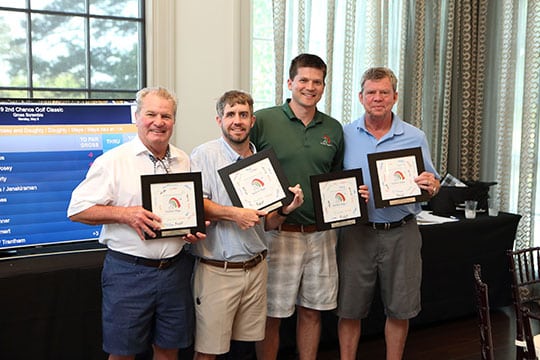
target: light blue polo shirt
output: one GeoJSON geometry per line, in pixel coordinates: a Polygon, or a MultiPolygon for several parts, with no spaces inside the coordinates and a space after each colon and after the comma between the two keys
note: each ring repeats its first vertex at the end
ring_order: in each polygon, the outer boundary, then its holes
{"type": "MultiPolygon", "coordinates": [[[[195,243],[192,248],[195,255],[209,259],[235,262],[248,260],[267,248],[264,238],[264,219],[259,225],[245,230],[240,229],[234,221],[213,221],[207,228],[207,239],[195,243]]],[[[240,155],[235,152],[222,137],[208,142],[197,147],[191,152],[191,171],[195,172],[200,171],[202,175],[203,196],[220,205],[232,206],[231,200],[217,171],[241,159],[240,155]]],[[[256,151],[254,146],[250,143],[253,153],[256,151]]]]}
{"type": "Polygon", "coordinates": [[[433,165],[430,154],[427,139],[423,131],[401,120],[397,115],[393,114],[392,126],[388,133],[378,140],[372,135],[368,131],[365,126],[365,116],[363,115],[358,119],[351,123],[344,126],[344,138],[345,142],[344,161],[344,169],[362,169],[364,183],[368,185],[370,193],[370,198],[367,206],[369,221],[381,223],[398,221],[410,214],[418,214],[421,210],[421,204],[419,203],[393,206],[379,209],[375,208],[374,198],[372,192],[373,190],[369,168],[367,154],[381,152],[391,151],[417,147],[421,147],[425,170],[434,173],[436,178],[440,178],[433,165]]]}

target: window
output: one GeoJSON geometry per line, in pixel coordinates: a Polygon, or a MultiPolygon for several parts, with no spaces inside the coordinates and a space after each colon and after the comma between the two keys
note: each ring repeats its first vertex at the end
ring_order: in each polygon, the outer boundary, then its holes
{"type": "Polygon", "coordinates": [[[288,71],[291,60],[301,52],[307,52],[320,56],[328,65],[325,91],[321,100],[317,105],[318,109],[330,115],[345,124],[353,120],[364,111],[358,100],[359,83],[363,71],[371,66],[385,64],[392,68],[399,79],[402,33],[402,28],[406,25],[402,21],[403,1],[391,2],[391,6],[383,2],[374,0],[358,1],[294,1],[274,2],[270,0],[252,0],[252,64],[251,91],[254,98],[254,107],[258,109],[279,104],[285,99],[275,99],[282,94],[284,98],[291,97],[287,87],[288,71]],[[273,5],[277,6],[278,13],[284,12],[283,27],[284,36],[282,49],[274,50],[273,5]],[[280,66],[283,73],[281,84],[276,84],[276,54],[279,51],[283,53],[283,62],[280,66]],[[282,92],[276,96],[279,86],[283,87],[282,92]],[[354,4],[355,10],[349,8],[354,4]],[[355,52],[354,49],[363,49],[355,52]]]}
{"type": "Polygon", "coordinates": [[[144,44],[144,0],[0,0],[0,86],[0,98],[81,98],[120,99],[133,98],[136,91],[145,84],[144,44]]]}
{"type": "Polygon", "coordinates": [[[253,26],[252,33],[252,79],[251,90],[254,101],[254,108],[259,109],[275,105],[275,91],[274,87],[275,81],[273,31],[272,16],[268,16],[272,13],[272,2],[267,0],[253,0],[252,7],[252,22],[253,26]]]}

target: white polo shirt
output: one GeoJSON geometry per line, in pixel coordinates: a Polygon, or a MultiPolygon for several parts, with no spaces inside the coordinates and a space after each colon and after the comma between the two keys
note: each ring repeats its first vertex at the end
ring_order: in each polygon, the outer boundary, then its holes
{"type": "MultiPolygon", "coordinates": [[[[154,174],[155,167],[153,161],[149,158],[150,153],[137,136],[131,141],[115,148],[98,157],[91,166],[84,180],[74,189],[67,212],[68,216],[79,213],[95,205],[130,206],[138,206],[142,205],[140,176],[146,174],[154,174]]],[[[175,237],[152,240],[141,240],[136,231],[126,224],[104,224],[98,241],[104,244],[110,249],[131,255],[154,259],[159,259],[171,257],[179,253],[185,243],[180,237],[175,237]]],[[[169,144],[170,154],[170,169],[171,173],[189,172],[190,168],[189,158],[185,152],[169,144]]],[[[156,173],[165,173],[163,169],[156,173]]]]}

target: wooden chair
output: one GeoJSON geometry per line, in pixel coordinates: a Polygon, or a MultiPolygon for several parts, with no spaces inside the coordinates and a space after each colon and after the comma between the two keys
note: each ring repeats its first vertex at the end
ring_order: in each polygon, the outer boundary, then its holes
{"type": "MultiPolygon", "coordinates": [[[[512,293],[516,322],[516,359],[520,360],[525,359],[536,358],[534,347],[531,341],[528,345],[525,338],[525,330],[532,336],[532,332],[530,326],[530,319],[540,316],[540,247],[532,247],[524,249],[507,251],[509,262],[509,270],[512,276],[512,293]]],[[[540,344],[540,336],[537,335],[535,340],[540,344]]]]}
{"type": "Polygon", "coordinates": [[[529,308],[523,306],[520,310],[522,315],[524,330],[524,334],[526,345],[527,350],[525,356],[526,360],[538,360],[536,353],[540,347],[540,335],[534,335],[532,329],[531,323],[531,319],[535,320],[540,322],[540,316],[531,312],[529,308]]]}
{"type": "Polygon", "coordinates": [[[481,272],[481,266],[478,264],[474,264],[473,269],[476,300],[478,312],[478,324],[480,332],[481,356],[481,360],[494,360],[492,336],[488,292],[488,286],[482,281],[481,272]]]}

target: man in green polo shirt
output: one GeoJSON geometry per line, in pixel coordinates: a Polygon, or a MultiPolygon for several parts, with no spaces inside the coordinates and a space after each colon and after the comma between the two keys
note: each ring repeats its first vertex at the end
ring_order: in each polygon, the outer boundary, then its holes
{"type": "Polygon", "coordinates": [[[321,311],[334,309],[337,304],[338,276],[335,252],[337,236],[334,230],[316,232],[315,217],[309,176],[341,170],[344,150],[342,126],[337,120],[318,111],[316,107],[324,92],[327,67],[322,59],[313,54],[301,54],[292,60],[289,71],[288,87],[292,96],[283,105],[260,110],[255,113],[256,121],[250,136],[257,149],[273,148],[290,184],[300,184],[304,192],[304,204],[290,214],[280,213],[287,218],[280,229],[267,233],[268,249],[268,311],[265,339],[257,345],[258,359],[276,359],[279,347],[279,330],[281,319],[289,317],[297,310],[297,344],[301,359],[316,359],[321,329],[321,311]]]}

